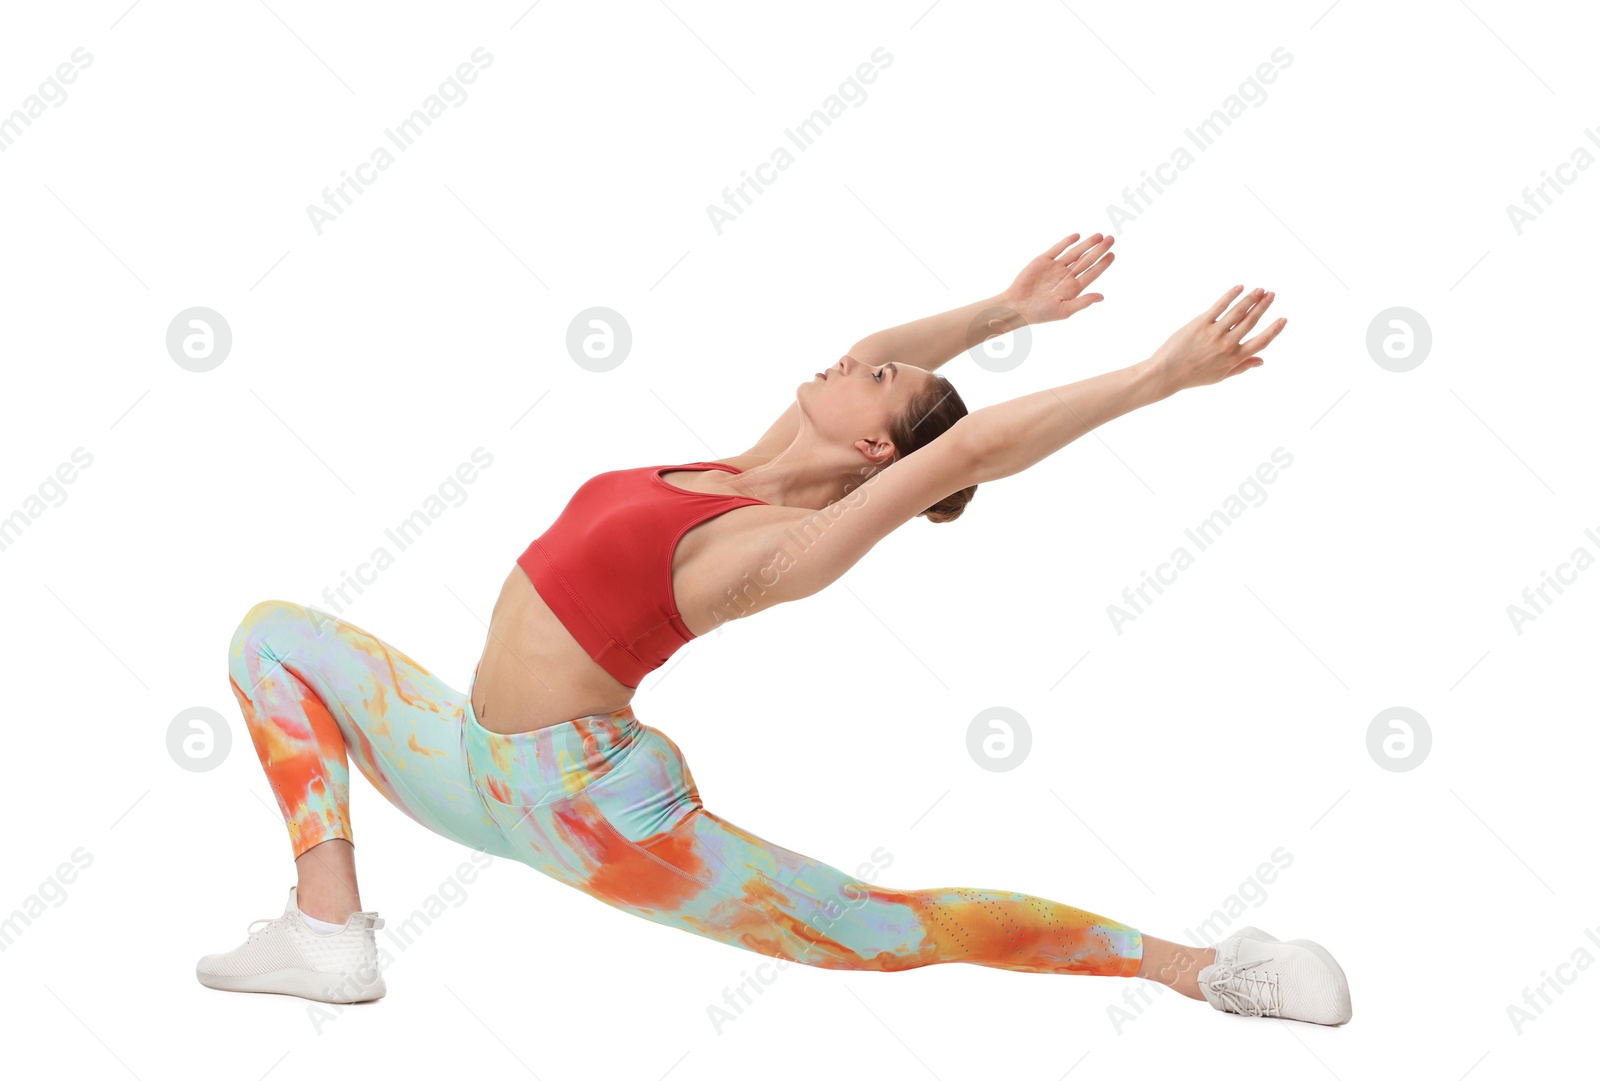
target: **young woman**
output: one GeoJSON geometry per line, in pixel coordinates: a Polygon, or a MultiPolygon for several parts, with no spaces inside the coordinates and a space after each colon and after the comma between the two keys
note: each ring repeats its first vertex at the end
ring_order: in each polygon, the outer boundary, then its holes
{"type": "Polygon", "coordinates": [[[1025,893],[976,888],[894,889],[868,884],[725,821],[703,806],[688,766],[670,738],[637,720],[630,702],[643,676],[718,623],[814,594],[844,574],[881,538],[916,516],[947,523],[960,515],[978,485],[1018,473],[1107,421],[1188,388],[1213,384],[1264,363],[1258,355],[1285,327],[1281,318],[1252,335],[1274,294],[1235,286],[1138,364],[969,413],[951,385],[933,371],[986,335],[1070,316],[1104,298],[1083,292],[1113,261],[1111,236],[1071,236],[1040,254],[1000,296],[866,337],[835,365],[799,386],[793,403],[751,449],[733,458],[604,472],[583,484],[551,527],[524,551],[503,586],[469,694],[458,693],[407,656],[354,625],[285,601],[262,602],[249,612],[230,643],[230,683],[287,823],[298,876],[284,912],[231,952],[202,958],[196,974],[209,988],[286,993],[327,1002],[369,1001],[385,994],[373,930],[383,922],[360,905],[348,807],[348,756],[389,801],[433,831],[490,854],[518,860],[630,914],[773,957],[824,968],[894,970],[958,961],[1018,971],[1137,977],[1158,981],[1222,1011],[1341,1025],[1351,1014],[1347,982],[1331,955],[1311,941],[1282,942],[1251,927],[1203,950],[1155,938],[1120,922],[1025,893]]]}

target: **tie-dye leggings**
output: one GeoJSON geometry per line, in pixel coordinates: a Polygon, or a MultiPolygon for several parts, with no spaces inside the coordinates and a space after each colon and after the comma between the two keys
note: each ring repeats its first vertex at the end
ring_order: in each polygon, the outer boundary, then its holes
{"type": "Polygon", "coordinates": [[[1129,976],[1137,973],[1144,945],[1140,931],[1097,915],[1025,893],[971,888],[900,890],[877,886],[757,837],[705,810],[685,760],[671,739],[636,720],[631,706],[516,735],[493,734],[478,723],[469,700],[403,654],[352,624],[292,603],[269,600],[251,609],[230,643],[230,681],[287,824],[295,858],[332,837],[352,841],[347,754],[388,801],[432,831],[481,851],[517,860],[628,913],[762,954],[824,968],[890,971],[953,961],[1019,971],[1129,976]]]}

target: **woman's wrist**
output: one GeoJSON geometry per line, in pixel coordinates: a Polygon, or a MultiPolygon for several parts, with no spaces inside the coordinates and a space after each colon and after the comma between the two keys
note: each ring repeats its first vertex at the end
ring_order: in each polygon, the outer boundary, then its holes
{"type": "Polygon", "coordinates": [[[959,310],[965,316],[963,330],[965,337],[965,349],[970,349],[991,338],[1011,333],[1030,323],[1016,300],[1006,290],[989,297],[972,303],[959,310]]]}
{"type": "Polygon", "coordinates": [[[1164,370],[1165,366],[1154,357],[1149,357],[1130,366],[1130,372],[1143,404],[1152,404],[1171,396],[1182,388],[1172,385],[1164,370]]]}

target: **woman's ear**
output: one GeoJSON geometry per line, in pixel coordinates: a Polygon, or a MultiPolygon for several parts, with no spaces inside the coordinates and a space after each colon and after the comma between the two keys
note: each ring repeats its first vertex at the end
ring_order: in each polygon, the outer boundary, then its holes
{"type": "Polygon", "coordinates": [[[885,464],[893,459],[895,452],[894,444],[887,439],[881,440],[875,440],[864,438],[855,441],[855,447],[875,465],[885,464]]]}

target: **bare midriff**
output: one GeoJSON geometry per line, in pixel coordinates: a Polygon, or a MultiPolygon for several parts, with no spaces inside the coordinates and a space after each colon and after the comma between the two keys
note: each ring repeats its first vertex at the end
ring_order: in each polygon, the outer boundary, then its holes
{"type": "MultiPolygon", "coordinates": [[[[630,704],[636,691],[616,679],[588,654],[541,597],[520,565],[513,564],[493,610],[487,641],[472,684],[472,706],[479,722],[487,730],[508,734],[537,730],[589,715],[613,712],[630,704]]],[[[759,567],[759,557],[748,541],[751,532],[809,513],[783,506],[738,507],[692,527],[681,539],[673,555],[673,589],[685,626],[697,637],[717,625],[711,611],[730,583],[740,581],[744,563],[759,567]]],[[[728,492],[725,473],[718,471],[670,471],[661,477],[672,486],[688,490],[728,492]]],[[[757,609],[747,602],[743,610],[721,610],[723,620],[750,614],[757,609]]],[[[751,464],[742,459],[724,459],[736,467],[751,464]]]]}
{"type": "Polygon", "coordinates": [[[553,613],[520,566],[513,564],[491,616],[490,632],[476,672],[472,692],[473,708],[480,724],[491,731],[508,734],[539,729],[587,715],[613,712],[629,704],[636,691],[615,679],[582,648],[553,613]]]}

